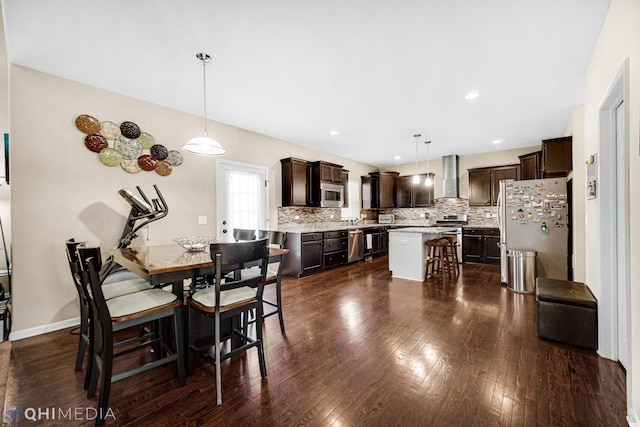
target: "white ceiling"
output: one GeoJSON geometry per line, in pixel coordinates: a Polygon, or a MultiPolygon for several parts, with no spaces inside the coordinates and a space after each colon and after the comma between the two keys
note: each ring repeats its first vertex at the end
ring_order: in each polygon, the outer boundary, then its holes
{"type": "Polygon", "coordinates": [[[537,145],[541,139],[563,135],[571,107],[583,103],[583,77],[610,0],[223,0],[2,0],[9,62],[200,116],[203,112],[202,64],[194,55],[203,51],[214,57],[207,67],[208,118],[376,166],[387,166],[415,162],[416,145],[412,134],[421,132],[419,160],[427,159],[423,142],[430,139],[430,159],[453,153],[463,155],[537,145]],[[472,101],[465,100],[466,92],[477,89],[481,96],[472,101]],[[503,144],[491,144],[498,138],[503,144]]]}

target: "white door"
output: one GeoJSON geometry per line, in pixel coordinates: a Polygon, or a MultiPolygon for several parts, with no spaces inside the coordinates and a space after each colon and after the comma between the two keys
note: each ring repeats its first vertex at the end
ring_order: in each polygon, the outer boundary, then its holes
{"type": "Polygon", "coordinates": [[[267,200],[268,168],[264,167],[225,160],[217,159],[216,164],[216,175],[217,183],[216,187],[217,197],[216,209],[217,217],[217,238],[222,240],[230,237],[234,228],[257,229],[268,229],[268,209],[267,200]]]}
{"type": "Polygon", "coordinates": [[[627,178],[628,174],[626,157],[625,120],[625,105],[622,101],[615,110],[616,126],[616,235],[617,246],[616,250],[617,270],[617,302],[618,360],[626,369],[628,364],[628,330],[627,326],[628,304],[628,233],[627,214],[628,210],[627,203],[627,178]]]}

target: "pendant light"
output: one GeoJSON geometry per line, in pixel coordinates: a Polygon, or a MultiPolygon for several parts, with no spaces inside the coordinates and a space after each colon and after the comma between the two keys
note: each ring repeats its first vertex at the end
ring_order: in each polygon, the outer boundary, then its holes
{"type": "Polygon", "coordinates": [[[202,136],[198,136],[193,138],[183,145],[182,149],[189,152],[202,155],[211,156],[222,156],[226,155],[226,151],[219,142],[208,136],[207,125],[207,112],[206,108],[207,104],[206,99],[206,65],[211,59],[210,55],[203,53],[199,53],[195,56],[203,63],[203,77],[204,99],[204,131],[202,136]]]}
{"type": "Polygon", "coordinates": [[[427,146],[427,168],[426,166],[427,172],[427,176],[425,180],[425,185],[426,187],[430,187],[433,185],[433,181],[430,175],[429,170],[429,146],[431,142],[432,141],[426,141],[425,143],[427,146]]]}
{"type": "Polygon", "coordinates": [[[420,177],[418,174],[418,138],[422,135],[418,133],[419,134],[414,134],[416,150],[415,161],[415,173],[413,177],[412,182],[414,184],[418,184],[420,181],[420,177]]]}

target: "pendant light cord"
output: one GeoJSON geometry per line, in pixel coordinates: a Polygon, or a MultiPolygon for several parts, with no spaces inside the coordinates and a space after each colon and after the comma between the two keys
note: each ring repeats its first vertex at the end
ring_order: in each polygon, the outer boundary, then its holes
{"type": "Polygon", "coordinates": [[[207,92],[206,85],[206,64],[210,61],[211,57],[207,54],[203,53],[199,53],[195,56],[203,62],[203,85],[204,97],[203,95],[204,101],[204,135],[208,137],[207,122],[207,101],[206,96],[207,92]]]}

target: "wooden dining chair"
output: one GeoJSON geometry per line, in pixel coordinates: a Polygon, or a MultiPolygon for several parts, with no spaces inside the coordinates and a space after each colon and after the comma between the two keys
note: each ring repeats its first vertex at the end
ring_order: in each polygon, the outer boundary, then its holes
{"type": "Polygon", "coordinates": [[[108,413],[111,384],[137,374],[171,362],[177,362],[178,380],[180,386],[185,383],[182,311],[182,301],[173,293],[160,289],[151,289],[120,296],[107,300],[105,299],[100,278],[100,272],[102,265],[100,249],[78,246],[77,251],[86,298],[89,302],[92,318],[90,333],[93,337],[92,366],[87,395],[91,398],[95,395],[99,379],[99,392],[96,425],[103,424],[108,413]],[[143,349],[148,349],[153,345],[153,360],[127,370],[114,373],[113,364],[115,358],[143,349]],[[149,323],[154,325],[153,329],[147,334],[116,343],[114,333],[149,323]],[[165,320],[173,319],[172,346],[168,342],[169,333],[164,328],[165,320]]]}
{"type": "MultiPolygon", "coordinates": [[[[86,242],[78,242],[73,237],[65,242],[66,248],[66,252],[73,281],[78,295],[80,310],[79,341],[75,364],[75,370],[81,370],[84,362],[86,350],[91,346],[90,324],[91,320],[91,310],[90,305],[84,290],[85,288],[81,282],[79,259],[77,253],[77,247],[86,245],[86,242]]],[[[151,289],[152,287],[148,282],[131,272],[127,271],[121,271],[117,273],[109,276],[103,280],[102,288],[105,299],[109,299],[143,290],[151,289]]],[[[91,368],[91,364],[89,364],[85,378],[85,390],[88,385],[89,372],[91,368]]]]}
{"type": "MultiPolygon", "coordinates": [[[[268,260],[267,239],[232,243],[215,243],[210,245],[210,252],[214,265],[214,282],[213,286],[195,292],[187,298],[190,311],[213,320],[215,352],[210,356],[211,341],[202,344],[197,342],[189,342],[190,349],[199,354],[206,360],[215,365],[217,402],[219,406],[222,402],[221,377],[220,362],[253,347],[257,348],[261,377],[265,378],[267,374],[263,348],[262,329],[258,324],[255,328],[255,337],[248,336],[247,321],[232,330],[232,350],[221,355],[221,322],[231,318],[247,318],[248,313],[255,310],[260,319],[262,315],[262,296],[268,260]],[[259,275],[228,282],[224,278],[229,273],[257,263],[260,270],[259,275]]],[[[188,359],[187,364],[189,372],[191,364],[188,359]]]]}
{"type": "Polygon", "coordinates": [[[255,240],[256,238],[256,233],[255,229],[248,229],[234,228],[233,231],[233,237],[236,242],[240,241],[244,241],[255,240]]]}
{"type": "MultiPolygon", "coordinates": [[[[272,263],[269,263],[265,280],[265,286],[276,284],[276,301],[274,302],[271,300],[263,299],[264,304],[274,308],[276,310],[270,309],[269,311],[263,310],[263,319],[272,315],[277,314],[279,319],[281,333],[285,333],[285,329],[282,311],[281,280],[283,266],[283,262],[276,262],[272,263]]],[[[281,249],[285,247],[286,241],[286,232],[281,231],[259,230],[259,238],[267,238],[269,247],[279,248],[281,249]]]]}

